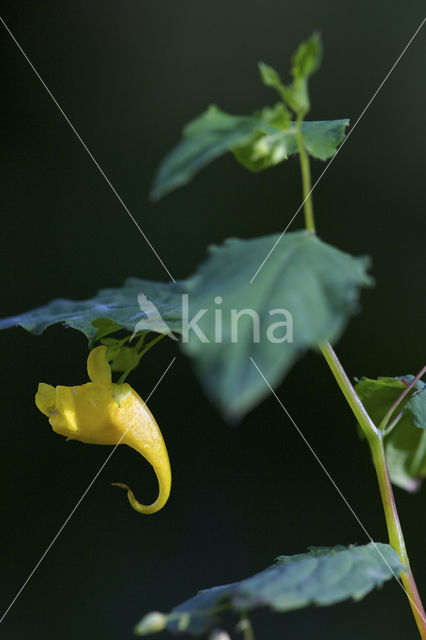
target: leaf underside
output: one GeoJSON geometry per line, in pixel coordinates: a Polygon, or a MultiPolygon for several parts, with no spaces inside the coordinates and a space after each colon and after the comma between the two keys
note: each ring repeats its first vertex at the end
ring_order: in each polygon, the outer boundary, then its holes
{"type": "Polygon", "coordinates": [[[93,298],[82,301],[76,301],[64,299],[56,299],[44,306],[12,317],[0,319],[0,329],[6,329],[18,325],[39,336],[49,326],[60,323],[83,332],[91,345],[94,339],[98,339],[122,328],[132,332],[138,322],[142,319],[146,319],[146,330],[162,332],[162,324],[156,315],[150,317],[143,313],[138,305],[137,296],[142,292],[151,300],[155,301],[155,305],[162,318],[167,318],[167,322],[171,331],[181,332],[181,302],[180,289],[172,283],[168,283],[149,281],[136,278],[128,278],[122,287],[100,290],[93,298]]]}
{"type": "MultiPolygon", "coordinates": [[[[279,612],[290,611],[311,605],[328,606],[350,598],[358,601],[371,591],[404,570],[397,554],[389,545],[381,543],[370,543],[363,546],[357,546],[326,548],[314,548],[305,553],[292,556],[282,556],[277,559],[275,564],[247,579],[234,583],[200,591],[197,595],[176,607],[166,617],[167,629],[175,633],[186,633],[194,635],[206,633],[220,622],[220,615],[223,611],[246,612],[259,607],[268,607],[279,612]]],[[[134,630],[140,635],[144,635],[144,619],[134,630]]]]}

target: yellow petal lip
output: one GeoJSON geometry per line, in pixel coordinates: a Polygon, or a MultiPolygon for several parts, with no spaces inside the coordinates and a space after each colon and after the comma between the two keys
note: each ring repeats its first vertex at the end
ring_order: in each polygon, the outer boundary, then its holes
{"type": "Polygon", "coordinates": [[[38,390],[35,399],[36,405],[39,410],[45,415],[49,418],[56,410],[56,391],[54,387],[50,385],[43,383],[39,383],[38,390]]]}
{"type": "Polygon", "coordinates": [[[60,386],[55,387],[40,382],[35,399],[36,405],[41,412],[48,417],[53,430],[60,435],[86,443],[115,445],[122,443],[134,448],[153,466],[159,484],[159,495],[152,505],[141,505],[127,486],[121,483],[115,483],[127,490],[129,502],[136,511],[143,513],[154,513],[163,507],[169,497],[171,485],[171,472],[167,450],[161,432],[155,419],[144,402],[129,384],[112,384],[111,370],[107,360],[107,346],[100,346],[92,350],[88,356],[87,367],[90,382],[72,387],[60,386]]]}
{"type": "Polygon", "coordinates": [[[92,382],[97,383],[106,387],[110,387],[112,384],[111,369],[108,363],[106,353],[107,355],[107,347],[103,345],[92,350],[89,354],[87,362],[87,369],[89,378],[92,382]]]}

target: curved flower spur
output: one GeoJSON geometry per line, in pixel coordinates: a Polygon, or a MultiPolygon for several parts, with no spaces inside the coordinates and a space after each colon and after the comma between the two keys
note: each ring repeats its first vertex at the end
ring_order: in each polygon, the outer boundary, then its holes
{"type": "Polygon", "coordinates": [[[171,482],[171,471],[167,450],[160,430],[153,416],[144,402],[128,383],[118,384],[112,383],[110,366],[107,360],[107,346],[98,346],[88,354],[87,369],[91,382],[72,387],[62,386],[55,387],[40,382],[35,399],[36,405],[41,412],[48,417],[53,430],[60,435],[86,443],[111,445],[126,444],[140,453],[153,467],[157,477],[160,492],[155,502],[150,505],[140,504],[128,486],[119,482],[113,485],[126,489],[130,504],[138,512],[148,514],[158,511],[165,505],[170,494],[171,482]]]}

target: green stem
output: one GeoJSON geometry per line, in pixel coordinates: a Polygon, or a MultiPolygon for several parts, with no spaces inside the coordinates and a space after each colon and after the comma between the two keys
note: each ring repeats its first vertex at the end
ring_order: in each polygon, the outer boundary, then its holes
{"type": "Polygon", "coordinates": [[[387,526],[390,544],[398,553],[402,562],[408,570],[401,573],[401,579],[407,595],[415,619],[422,639],[426,640],[426,616],[413,574],[411,569],[403,534],[395,501],[392,487],[387,467],[382,437],[377,437],[374,442],[370,444],[379,485],[387,526]]]}
{"type": "Polygon", "coordinates": [[[296,123],[296,138],[298,149],[302,177],[304,216],[305,214],[305,226],[306,230],[315,233],[315,226],[312,195],[311,192],[311,181],[310,166],[309,159],[304,144],[301,130],[301,126],[304,114],[300,114],[297,118],[296,123]]]}
{"type": "Polygon", "coordinates": [[[349,404],[369,443],[377,476],[386,522],[390,544],[397,552],[407,571],[401,573],[401,579],[411,606],[422,640],[426,640],[426,616],[410,565],[402,530],[386,463],[382,433],[375,427],[355,391],[333,349],[330,344],[325,344],[320,346],[323,354],[338,384],[349,404]]]}
{"type": "MultiPolygon", "coordinates": [[[[365,409],[331,345],[327,343],[319,345],[322,353],[340,388],[353,412],[369,444],[372,454],[377,476],[386,522],[390,544],[397,552],[407,570],[400,575],[407,596],[422,640],[426,640],[426,616],[410,565],[405,543],[387,467],[383,443],[383,434],[374,424],[365,409]]],[[[301,123],[304,116],[299,116],[297,122],[297,140],[301,166],[305,216],[306,231],[315,231],[313,215],[309,162],[303,143],[301,132],[301,123]]]]}

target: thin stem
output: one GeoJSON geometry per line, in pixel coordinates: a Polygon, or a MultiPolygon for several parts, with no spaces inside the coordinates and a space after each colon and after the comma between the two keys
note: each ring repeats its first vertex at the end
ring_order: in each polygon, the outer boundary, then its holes
{"type": "Polygon", "coordinates": [[[391,407],[384,417],[379,426],[380,430],[386,429],[388,423],[396,409],[398,408],[406,396],[416,384],[419,379],[423,376],[426,371],[426,364],[410,383],[406,387],[391,407]]]}
{"type": "Polygon", "coordinates": [[[305,226],[306,230],[315,233],[315,226],[312,195],[311,192],[311,181],[310,166],[309,159],[304,144],[301,130],[301,126],[303,118],[303,114],[301,114],[297,117],[296,126],[296,139],[298,147],[302,178],[303,199],[305,222],[305,226]]]}
{"type": "Polygon", "coordinates": [[[401,579],[407,595],[422,640],[426,640],[426,615],[417,587],[411,568],[392,488],[386,463],[385,455],[382,438],[378,437],[373,444],[370,442],[374,465],[376,470],[389,537],[389,541],[391,545],[398,553],[402,562],[405,566],[407,571],[401,573],[401,579]]]}
{"type": "MultiPolygon", "coordinates": [[[[401,579],[411,606],[416,623],[422,640],[426,640],[426,616],[411,569],[405,543],[387,467],[383,443],[383,433],[375,426],[364,407],[331,345],[327,343],[319,345],[325,359],[365,435],[371,449],[382,501],[390,543],[397,552],[407,570],[401,574],[401,579]]],[[[311,191],[309,160],[304,147],[301,131],[301,123],[304,115],[300,115],[297,120],[297,140],[301,166],[304,201],[305,225],[307,231],[315,231],[311,191]]],[[[384,419],[386,427],[393,413],[405,396],[402,393],[398,401],[384,419]]],[[[410,389],[425,371],[423,369],[412,383],[410,389]]],[[[405,389],[405,395],[410,390],[405,389]]]]}
{"type": "Polygon", "coordinates": [[[335,352],[330,343],[320,345],[321,351],[338,384],[353,412],[368,442],[372,442],[378,437],[379,433],[376,427],[369,416],[348,377],[335,352]]]}

